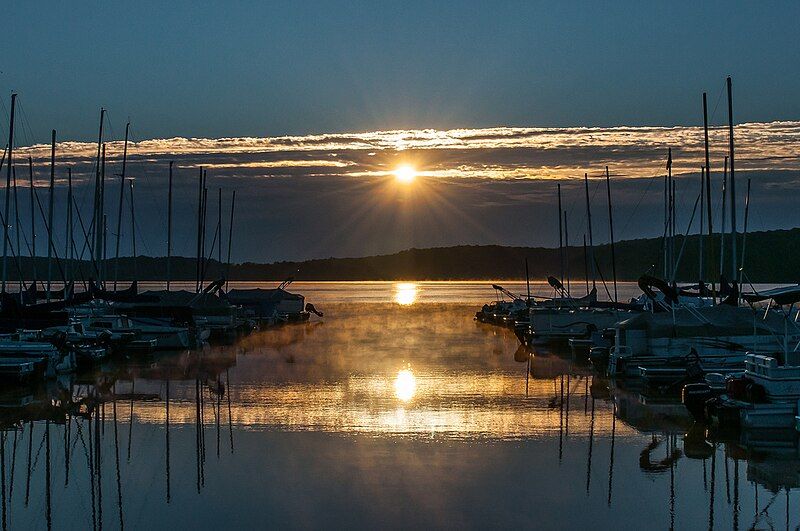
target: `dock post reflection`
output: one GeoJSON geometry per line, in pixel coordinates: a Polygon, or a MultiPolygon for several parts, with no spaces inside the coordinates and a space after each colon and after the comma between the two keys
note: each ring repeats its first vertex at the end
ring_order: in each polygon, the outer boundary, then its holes
{"type": "Polygon", "coordinates": [[[231,393],[231,389],[229,373],[229,369],[226,368],[226,394],[227,398],[228,418],[229,431],[230,449],[231,454],[235,453],[234,452],[234,443],[233,439],[232,418],[231,393]]]}
{"type": "Polygon", "coordinates": [[[116,393],[112,390],[113,429],[115,456],[116,479],[118,512],[119,518],[120,530],[124,529],[122,488],[120,466],[118,431],[117,414],[117,408],[116,393]]]}
{"type": "MultiPolygon", "coordinates": [[[[586,485],[586,494],[589,495],[591,475],[593,444],[593,440],[595,420],[595,400],[592,396],[591,401],[591,412],[590,421],[589,440],[586,485]]],[[[587,397],[588,395],[588,378],[586,379],[587,385],[587,397]]]]}
{"type": "Polygon", "coordinates": [[[27,469],[26,484],[25,499],[24,506],[27,508],[29,504],[30,486],[31,472],[32,450],[33,426],[33,422],[32,419],[29,423],[28,438],[27,461],[27,469]]]}
{"type": "Polygon", "coordinates": [[[2,489],[2,527],[3,531],[7,530],[7,513],[6,490],[6,478],[5,455],[6,434],[4,430],[0,436],[0,489],[2,489]]]}
{"type": "Polygon", "coordinates": [[[45,490],[46,522],[48,531],[52,528],[52,509],[51,486],[51,474],[50,451],[50,421],[49,418],[45,420],[45,490]]]}
{"type": "Polygon", "coordinates": [[[170,504],[171,498],[170,471],[170,380],[166,379],[165,417],[165,464],[166,486],[166,502],[170,504]]]}
{"type": "Polygon", "coordinates": [[[612,426],[611,439],[610,452],[608,482],[608,489],[607,506],[610,507],[612,502],[613,480],[614,457],[616,433],[616,418],[617,414],[616,407],[616,402],[612,402],[612,426]]]}

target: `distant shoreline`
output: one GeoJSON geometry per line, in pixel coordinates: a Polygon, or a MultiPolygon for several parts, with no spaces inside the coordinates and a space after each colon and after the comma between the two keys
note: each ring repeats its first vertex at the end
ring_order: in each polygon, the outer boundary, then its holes
{"type": "MultiPolygon", "coordinates": [[[[560,254],[558,249],[538,247],[516,247],[493,245],[472,245],[422,249],[411,249],[387,255],[352,258],[330,258],[263,264],[249,262],[233,264],[229,267],[214,260],[207,262],[205,281],[227,276],[232,281],[263,281],[293,277],[298,281],[492,281],[524,280],[526,258],[531,279],[545,279],[550,275],[560,276],[560,254]]],[[[800,228],[749,233],[746,237],[745,283],[800,283],[800,228]]],[[[643,274],[663,275],[662,238],[619,241],[615,245],[617,281],[635,281],[643,274]]],[[[140,256],[135,259],[121,256],[117,269],[114,259],[107,259],[105,281],[160,281],[166,278],[166,258],[140,256]]],[[[676,237],[676,249],[684,248],[676,280],[696,282],[699,276],[698,235],[691,235],[683,245],[683,237],[676,237]]],[[[89,261],[66,264],[61,260],[53,269],[53,280],[60,282],[66,269],[70,269],[76,282],[98,277],[89,261]]],[[[720,235],[716,233],[711,241],[705,236],[705,280],[716,280],[719,272],[720,235]]],[[[573,246],[565,251],[565,273],[575,282],[583,281],[585,268],[583,249],[573,246]]],[[[178,282],[194,282],[197,264],[194,258],[172,257],[170,267],[172,280],[178,282]]],[[[612,282],[612,274],[610,244],[595,245],[594,254],[598,269],[598,281],[612,282]]],[[[9,282],[17,280],[19,271],[26,280],[31,281],[34,265],[29,257],[8,257],[9,282]]],[[[47,258],[37,257],[34,263],[38,281],[45,281],[47,258]]],[[[727,277],[732,275],[729,261],[726,265],[727,277]]],[[[741,253],[743,236],[739,234],[739,249],[741,253]]],[[[727,252],[733,246],[726,244],[727,252]]]]}

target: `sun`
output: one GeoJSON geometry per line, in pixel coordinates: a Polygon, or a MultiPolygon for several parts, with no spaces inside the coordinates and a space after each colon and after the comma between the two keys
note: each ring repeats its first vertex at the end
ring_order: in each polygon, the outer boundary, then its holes
{"type": "Polygon", "coordinates": [[[394,171],[395,178],[400,182],[405,183],[410,183],[414,181],[417,175],[416,170],[412,166],[408,165],[398,166],[394,171]]]}

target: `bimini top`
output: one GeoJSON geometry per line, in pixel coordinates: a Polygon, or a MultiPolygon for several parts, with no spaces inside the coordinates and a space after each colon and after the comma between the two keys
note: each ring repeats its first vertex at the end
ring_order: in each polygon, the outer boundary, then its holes
{"type": "Polygon", "coordinates": [[[683,307],[671,312],[643,312],[617,324],[617,328],[622,331],[631,330],[646,330],[652,337],[713,337],[724,335],[756,334],[766,334],[783,328],[782,318],[772,311],[765,316],[760,312],[756,313],[750,308],[725,305],[690,309],[683,307]]]}
{"type": "Polygon", "coordinates": [[[792,304],[800,302],[800,285],[786,287],[776,288],[760,292],[748,293],[742,293],[741,297],[748,302],[753,303],[772,299],[778,305],[792,304]]]}
{"type": "Polygon", "coordinates": [[[232,289],[227,292],[227,298],[232,304],[243,305],[247,305],[267,303],[275,303],[286,300],[304,301],[303,295],[295,294],[280,288],[270,289],[255,288],[253,289],[232,289]]]}

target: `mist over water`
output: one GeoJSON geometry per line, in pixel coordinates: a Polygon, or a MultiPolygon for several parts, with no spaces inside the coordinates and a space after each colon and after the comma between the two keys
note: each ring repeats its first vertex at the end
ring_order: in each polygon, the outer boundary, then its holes
{"type": "MultiPolygon", "coordinates": [[[[485,283],[309,283],[295,287],[326,314],[322,319],[253,334],[228,347],[209,347],[199,352],[159,353],[148,359],[111,363],[94,372],[39,388],[5,389],[0,400],[3,437],[6,516],[11,529],[45,528],[48,516],[47,471],[49,462],[50,516],[54,528],[85,529],[98,525],[129,528],[252,527],[313,528],[503,527],[572,528],[741,527],[798,525],[800,462],[794,433],[773,437],[768,446],[754,438],[708,443],[694,432],[689,416],[678,402],[643,400],[636,391],[617,388],[569,351],[536,350],[531,356],[531,376],[526,380],[526,355],[511,331],[474,322],[474,311],[494,293],[485,283]],[[105,389],[99,424],[58,405],[86,397],[91,386],[105,389]]],[[[510,284],[513,290],[522,292],[525,284],[510,284]]]]}

